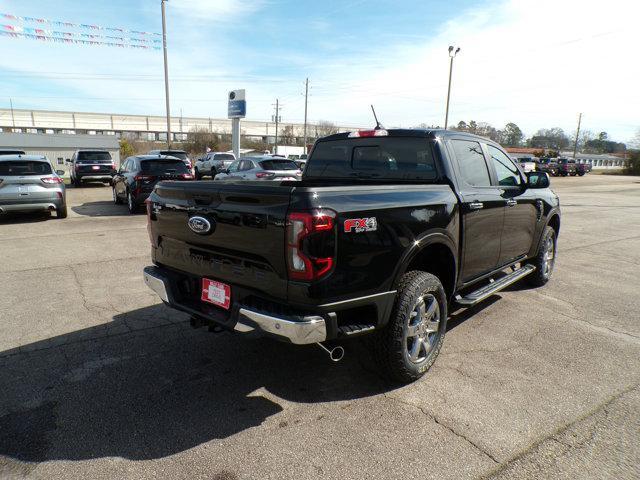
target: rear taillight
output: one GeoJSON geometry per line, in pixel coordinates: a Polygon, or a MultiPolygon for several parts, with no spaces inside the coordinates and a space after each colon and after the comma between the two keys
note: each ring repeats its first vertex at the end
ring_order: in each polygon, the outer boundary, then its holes
{"type": "Polygon", "coordinates": [[[257,178],[271,178],[275,177],[275,173],[267,172],[260,172],[256,173],[256,175],[257,178]]]}
{"type": "Polygon", "coordinates": [[[191,174],[181,174],[181,178],[186,180],[190,180],[194,178],[195,177],[191,174]]]}
{"type": "Polygon", "coordinates": [[[348,136],[352,138],[364,138],[369,137],[388,136],[388,131],[380,129],[375,130],[365,130],[350,132],[348,136]]]}
{"type": "Polygon", "coordinates": [[[62,178],[58,177],[45,177],[41,179],[42,182],[46,184],[60,184],[64,182],[64,181],[62,178]]]}
{"type": "Polygon", "coordinates": [[[292,212],[287,215],[286,246],[287,263],[289,278],[293,280],[312,281],[320,279],[333,269],[335,256],[335,212],[324,209],[317,209],[306,212],[292,212]]]}
{"type": "Polygon", "coordinates": [[[155,180],[157,178],[154,176],[138,175],[134,177],[134,180],[139,182],[148,183],[155,180]]]}
{"type": "Polygon", "coordinates": [[[150,199],[146,199],[145,201],[147,217],[147,229],[150,241],[152,247],[156,248],[157,246],[154,235],[153,236],[151,225],[152,218],[154,214],[153,211],[153,205],[150,199]]]}

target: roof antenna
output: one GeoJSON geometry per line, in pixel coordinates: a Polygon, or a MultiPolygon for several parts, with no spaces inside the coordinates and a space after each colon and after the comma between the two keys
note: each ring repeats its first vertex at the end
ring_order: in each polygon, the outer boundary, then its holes
{"type": "Polygon", "coordinates": [[[376,130],[384,129],[384,128],[380,123],[378,120],[373,104],[371,107],[376,123],[375,131],[376,130]]]}

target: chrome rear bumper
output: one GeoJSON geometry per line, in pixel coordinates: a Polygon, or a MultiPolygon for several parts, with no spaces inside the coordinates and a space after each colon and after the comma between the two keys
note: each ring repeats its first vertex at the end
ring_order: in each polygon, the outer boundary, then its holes
{"type": "MultiPolygon", "coordinates": [[[[323,317],[316,315],[309,315],[297,320],[271,315],[242,306],[238,311],[234,331],[245,333],[257,331],[285,339],[294,344],[311,344],[325,341],[327,337],[326,323],[323,317]]],[[[179,306],[172,302],[171,287],[168,281],[156,272],[154,267],[146,267],[143,274],[145,283],[152,290],[167,304],[178,309],[184,309],[179,306]]]]}

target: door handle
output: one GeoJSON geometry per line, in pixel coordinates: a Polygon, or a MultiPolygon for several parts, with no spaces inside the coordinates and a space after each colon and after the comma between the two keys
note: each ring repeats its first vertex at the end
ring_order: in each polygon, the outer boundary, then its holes
{"type": "Polygon", "coordinates": [[[506,205],[510,207],[512,207],[516,205],[517,204],[517,200],[513,199],[509,199],[507,200],[506,201],[506,205]]]}
{"type": "Polygon", "coordinates": [[[483,204],[482,202],[473,202],[468,204],[470,210],[478,210],[482,209],[484,205],[483,204]]]}

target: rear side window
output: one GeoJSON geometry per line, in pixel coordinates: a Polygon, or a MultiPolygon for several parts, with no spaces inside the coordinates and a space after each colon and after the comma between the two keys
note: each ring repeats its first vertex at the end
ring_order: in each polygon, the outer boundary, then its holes
{"type": "Polygon", "coordinates": [[[490,177],[482,150],[480,144],[474,141],[462,140],[453,139],[451,142],[456,158],[458,162],[463,180],[469,185],[474,186],[490,186],[490,177]]]}
{"type": "Polygon", "coordinates": [[[0,161],[0,176],[16,176],[39,175],[44,175],[51,174],[52,170],[50,164],[46,162],[34,161],[0,161]]]}
{"type": "Polygon", "coordinates": [[[490,145],[489,144],[488,149],[492,161],[496,171],[499,186],[516,186],[521,184],[521,178],[518,170],[508,156],[500,150],[490,145]]]}
{"type": "Polygon", "coordinates": [[[169,172],[174,173],[189,173],[189,169],[182,161],[178,160],[145,160],[141,162],[141,171],[145,173],[165,173],[169,172]]]}
{"type": "Polygon", "coordinates": [[[288,160],[267,160],[260,162],[261,167],[266,170],[298,170],[298,166],[295,162],[288,160]]]}
{"type": "Polygon", "coordinates": [[[358,138],[319,142],[315,146],[305,171],[305,177],[346,178],[352,178],[360,173],[364,174],[368,177],[404,180],[432,180],[436,178],[437,174],[430,141],[424,138],[402,137],[379,137],[375,138],[358,138]]]}
{"type": "Polygon", "coordinates": [[[77,162],[88,161],[100,161],[111,162],[112,158],[109,152],[79,152],[77,156],[77,162]]]}

